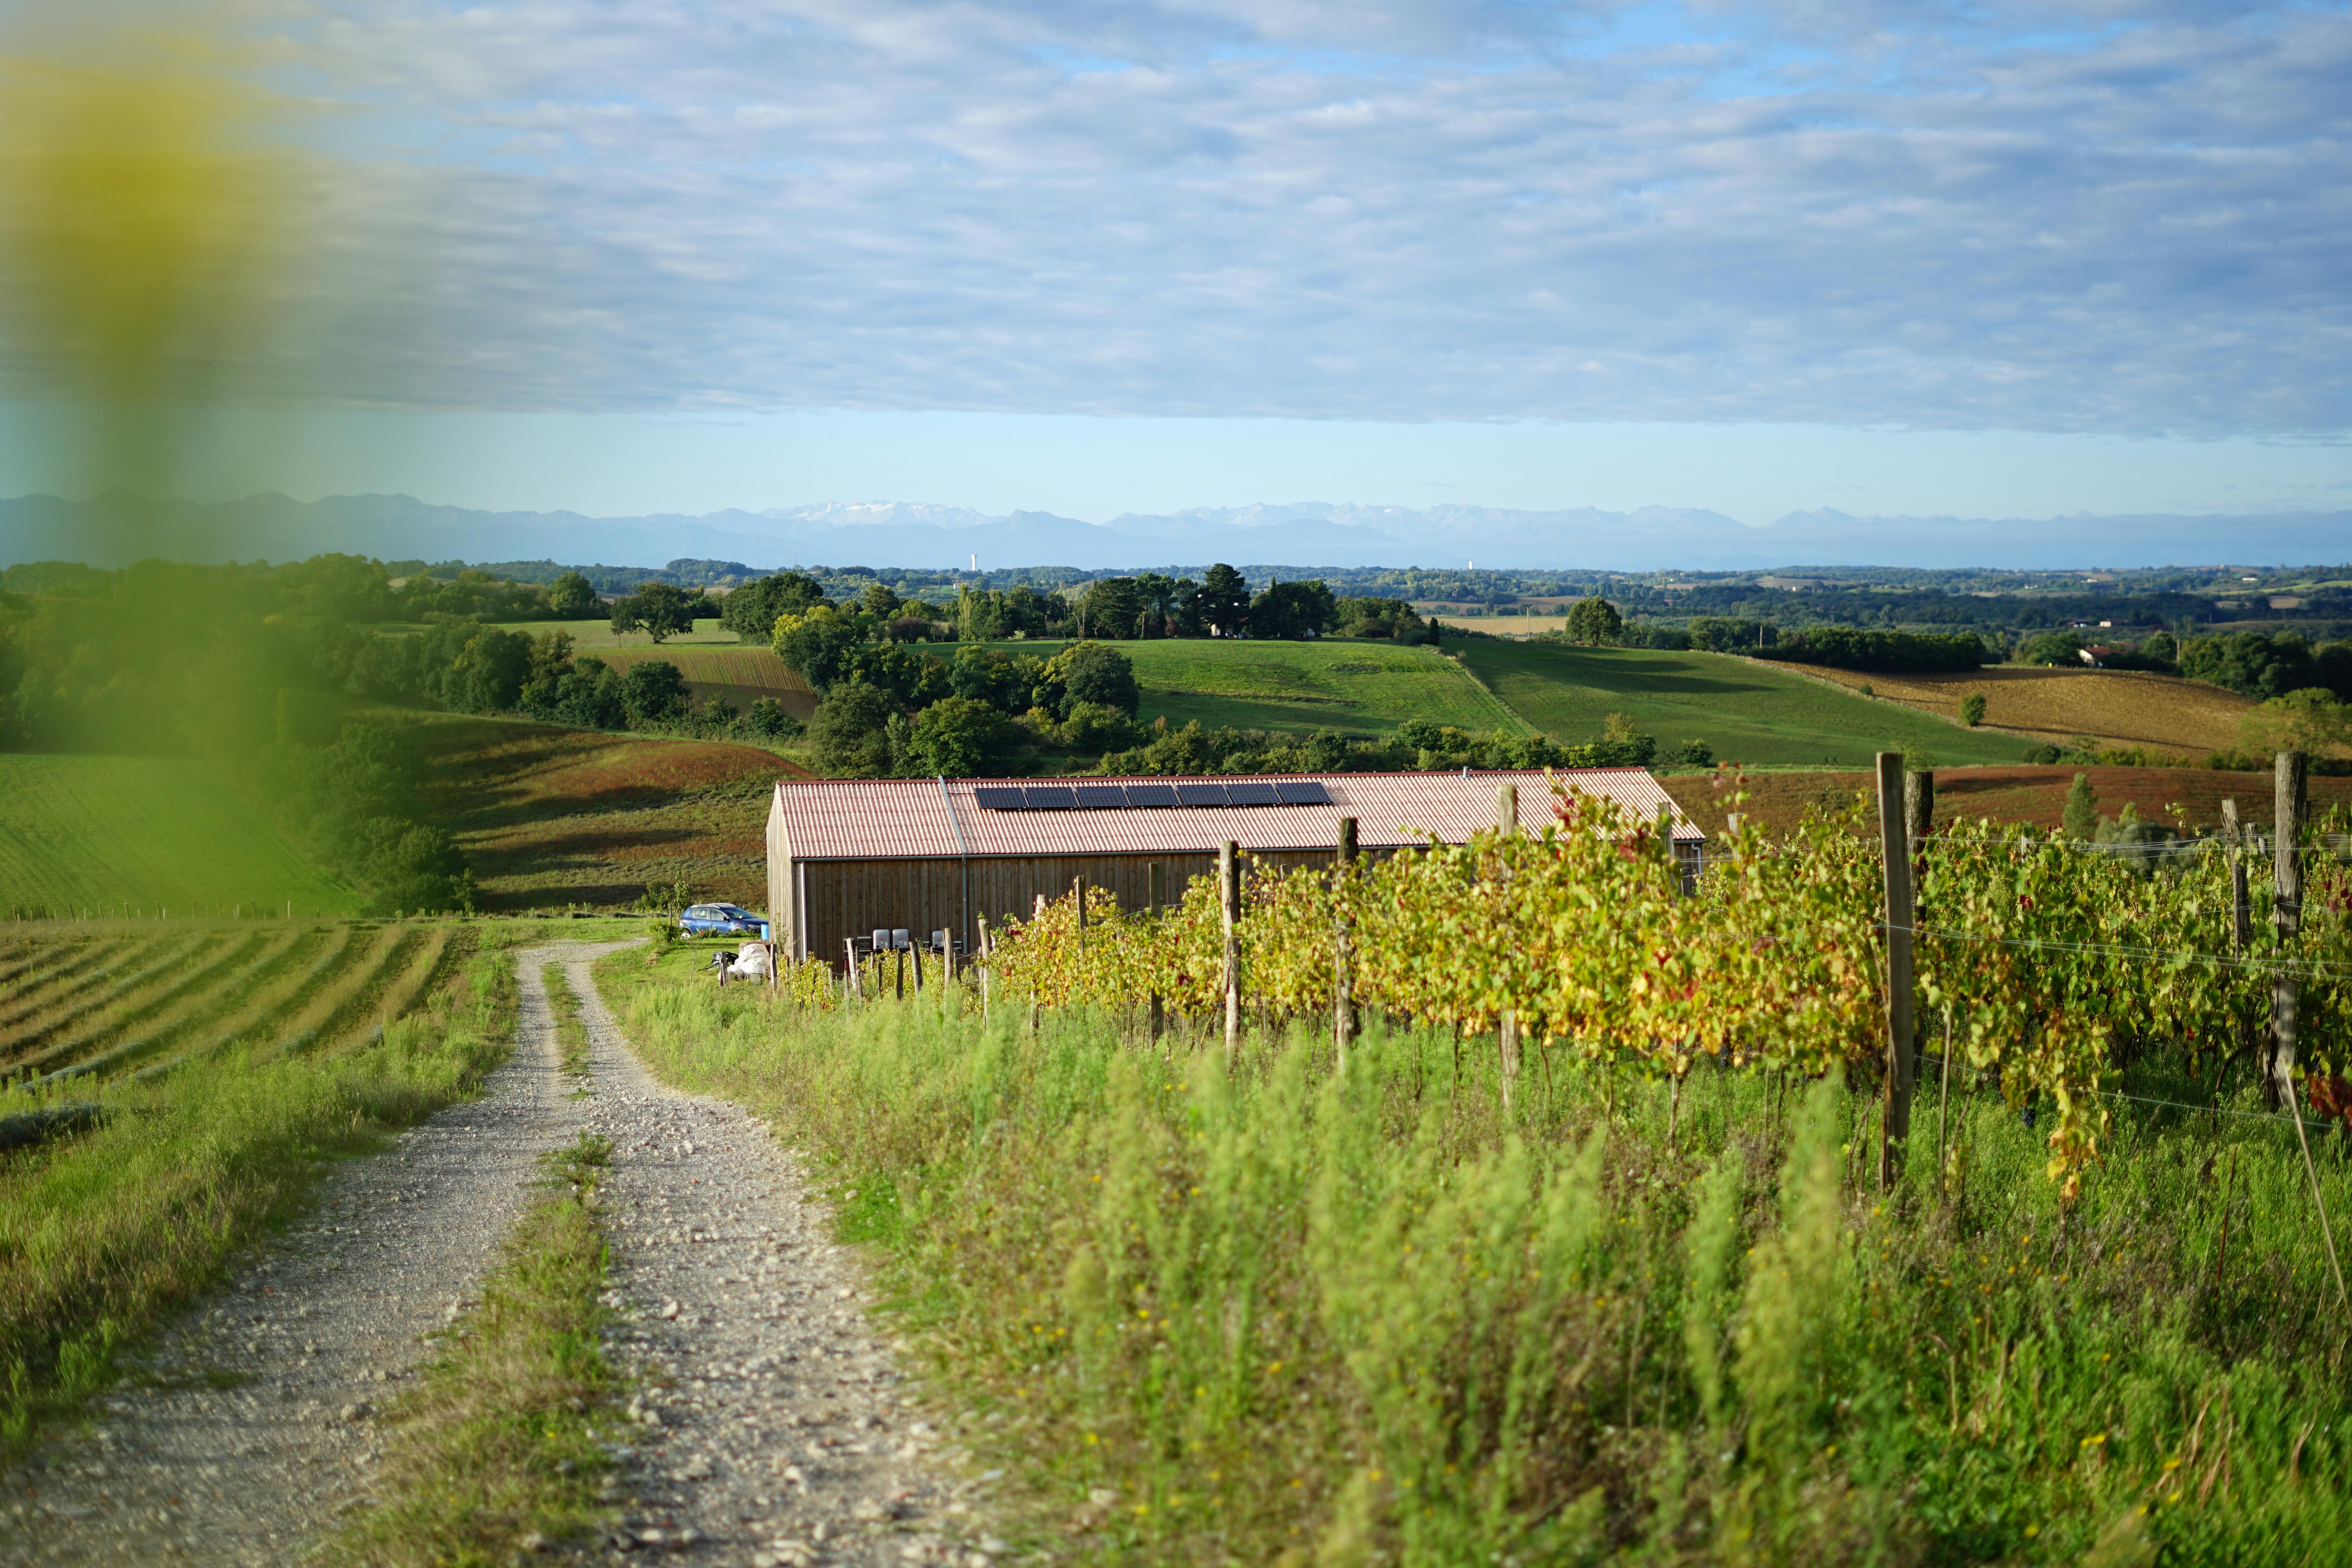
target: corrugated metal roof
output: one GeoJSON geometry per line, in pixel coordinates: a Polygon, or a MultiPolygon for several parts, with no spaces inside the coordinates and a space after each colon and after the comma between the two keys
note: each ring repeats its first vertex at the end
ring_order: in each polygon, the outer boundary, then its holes
{"type": "MultiPolygon", "coordinates": [[[[1229,838],[1249,852],[1328,848],[1337,842],[1339,819],[1355,816],[1361,847],[1373,850],[1423,842],[1427,834],[1457,843],[1495,822],[1499,784],[1517,783],[1520,820],[1533,829],[1552,819],[1547,777],[1539,769],[1444,773],[1327,773],[1245,776],[1268,782],[1310,778],[1326,785],[1330,805],[1024,811],[982,810],[974,789],[1003,784],[1002,780],[782,781],[773,802],[793,858],[809,860],[1211,852],[1229,838]]],[[[1676,843],[1699,844],[1705,835],[1676,808],[1660,783],[1643,768],[1559,771],[1551,775],[1570,790],[1614,800],[1633,817],[1653,821],[1661,808],[1673,809],[1676,843]]],[[[1244,775],[1197,775],[1192,778],[1132,777],[1084,780],[1088,783],[1244,783],[1244,775]]]]}

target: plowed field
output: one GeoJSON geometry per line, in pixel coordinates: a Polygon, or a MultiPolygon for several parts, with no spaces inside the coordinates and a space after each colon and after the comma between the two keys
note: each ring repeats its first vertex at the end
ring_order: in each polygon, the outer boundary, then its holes
{"type": "Polygon", "coordinates": [[[447,719],[430,725],[430,751],[444,794],[438,819],[457,837],[476,871],[483,908],[493,912],[629,904],[654,884],[686,882],[698,897],[730,899],[758,910],[765,904],[765,815],[773,782],[799,771],[767,752],[730,743],[601,733],[485,719],[447,719]]]}
{"type": "MultiPolygon", "coordinates": [[[[2270,773],[2192,769],[2041,766],[1993,766],[1936,770],[1937,824],[1985,817],[2054,829],[2061,822],[2065,795],[2077,771],[2089,773],[2100,814],[2114,818],[2130,803],[2144,819],[2169,823],[2168,805],[2181,805],[2191,826],[2219,825],[2222,799],[2236,797],[2243,818],[2266,826],[2273,811],[2270,773]]],[[[1782,827],[1797,822],[1809,808],[1839,809],[1868,795],[1874,775],[1856,771],[1760,773],[1745,781],[1750,799],[1742,809],[1764,824],[1782,827]]],[[[1679,805],[1710,836],[1723,831],[1728,805],[1713,776],[1680,773],[1661,779],[1679,805]]],[[[2352,805],[2352,778],[2313,776],[2308,783],[2314,816],[2334,805],[2352,805]]]]}
{"type": "Polygon", "coordinates": [[[2108,746],[2136,746],[2196,758],[2236,744],[2239,716],[2254,705],[2252,700],[2201,683],[2147,672],[1999,667],[1964,674],[1883,675],[1803,667],[1803,673],[1824,678],[1854,690],[1868,684],[1875,697],[1957,721],[1962,699],[1972,690],[1987,695],[1984,726],[2064,746],[2085,735],[2108,746]]]}

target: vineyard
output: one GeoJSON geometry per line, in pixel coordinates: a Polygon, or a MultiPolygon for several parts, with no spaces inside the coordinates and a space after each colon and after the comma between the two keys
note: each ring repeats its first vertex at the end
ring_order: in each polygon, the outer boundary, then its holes
{"type": "MultiPolygon", "coordinates": [[[[2255,921],[2237,945],[2229,845],[2207,839],[2151,864],[2012,830],[1950,826],[1922,845],[1916,935],[1923,1096],[1889,1171],[1878,1164],[1885,867],[1849,820],[1734,834],[1691,888],[1647,826],[1561,800],[1542,829],[1282,877],[1245,868],[1158,913],[1066,895],[955,975],[873,960],[850,984],[810,963],[767,987],[712,985],[695,947],[604,960],[599,982],[665,1076],[754,1106],[831,1173],[844,1239],[870,1243],[934,1386],[982,1410],[974,1458],[1006,1472],[1032,1538],[1084,1562],[2227,1564],[2332,1562],[2351,1522],[2347,1312],[2316,1212],[2352,1208],[2346,1135],[2272,1109],[2252,1061],[2281,975],[2300,982],[2302,1067],[2341,1055],[2341,851],[2306,837],[2306,927],[2287,945],[2255,921]]],[[[2266,914],[2267,879],[2246,843],[2250,911],[2266,914]]]]}
{"type": "Polygon", "coordinates": [[[16,928],[45,932],[0,942],[0,1077],[38,1087],[66,1079],[132,1074],[151,1079],[239,1046],[278,1055],[341,1051],[367,1041],[383,1024],[408,1015],[462,963],[473,947],[464,926],[439,922],[313,923],[266,920],[45,922],[16,928]]]}
{"type": "MultiPolygon", "coordinates": [[[[1121,912],[1098,889],[1073,894],[1002,935],[990,971],[1003,992],[1044,1006],[1153,1005],[1181,1017],[1210,1018],[1226,1012],[1228,979],[1263,1020],[1334,1016],[1343,984],[1355,1005],[1496,1042],[1507,1095],[1522,1072],[1522,1044],[1539,1067],[1561,1052],[1643,1071],[1678,1088],[1699,1060],[1812,1079],[1835,1071],[1874,1072],[1886,1057],[1883,862],[1854,820],[1815,815],[1786,835],[1742,826],[1714,844],[1706,874],[1691,889],[1654,825],[1623,820],[1611,803],[1562,793],[1539,833],[1494,830],[1458,847],[1433,843],[1357,871],[1249,872],[1229,932],[1221,889],[1203,879],[1167,914],[1121,912]]],[[[2231,867],[2249,876],[2250,909],[2271,908],[2268,870],[2210,837],[2158,855],[2105,853],[2023,826],[1950,824],[1916,842],[1916,1000],[1937,1058],[1995,1082],[2020,1110],[2047,1102],[2051,1174],[2072,1189],[2097,1156],[2111,1114],[2100,1087],[2129,1052],[2162,1042],[2183,1050],[2189,1072],[2216,1089],[2269,1024],[2279,973],[2300,981],[2305,1063],[2330,1076],[2346,1061],[2347,1002],[2352,1002],[2352,874],[2324,836],[2306,856],[2305,921],[2290,941],[2263,919],[2239,935],[2231,867]]]]}

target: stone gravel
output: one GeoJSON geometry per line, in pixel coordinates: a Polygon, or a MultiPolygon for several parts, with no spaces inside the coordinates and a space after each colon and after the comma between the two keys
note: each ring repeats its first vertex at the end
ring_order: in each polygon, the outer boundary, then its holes
{"type": "Polygon", "coordinates": [[[637,1061],[594,993],[588,964],[618,944],[572,943],[520,952],[518,1047],[480,1095],[394,1139],[385,1152],[325,1172],[314,1210],[163,1334],[85,1431],[47,1442],[0,1478],[0,1563],[293,1563],[308,1556],[341,1511],[370,1505],[379,1407],[414,1382],[437,1332],[455,1325],[526,1201],[540,1154],[594,1131],[614,1146],[603,1193],[613,1258],[608,1302],[621,1320],[608,1351],[637,1385],[610,1433],[622,1467],[607,1489],[618,1522],[573,1559],[644,1563],[648,1553],[709,1564],[945,1564],[982,1568],[1005,1549],[986,1531],[984,1494],[993,1476],[964,1479],[961,1456],[926,1423],[872,1324],[855,1258],[825,1238],[829,1221],[797,1162],[741,1107],[664,1087],[637,1061]],[[586,1090],[562,1076],[541,968],[563,961],[592,1042],[586,1090]]]}

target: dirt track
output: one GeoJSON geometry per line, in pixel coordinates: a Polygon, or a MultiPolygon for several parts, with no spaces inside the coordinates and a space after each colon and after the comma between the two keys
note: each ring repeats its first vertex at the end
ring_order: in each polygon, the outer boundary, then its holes
{"type": "Polygon", "coordinates": [[[588,984],[588,961],[611,947],[575,944],[520,953],[521,1008],[517,1050],[474,1100],[323,1177],[317,1209],[159,1340],[139,1373],[105,1403],[90,1433],[50,1443],[0,1479],[0,1563],[112,1563],[164,1559],[204,1563],[287,1564],[309,1555],[341,1510],[366,1506],[378,1444],[374,1410],[412,1381],[434,1332],[456,1320],[522,1206],[539,1153],[593,1130],[615,1146],[605,1194],[614,1258],[611,1300],[628,1321],[611,1348],[645,1386],[613,1428],[625,1468],[614,1533],[583,1547],[591,1561],[658,1545],[709,1563],[986,1562],[969,1506],[924,1460],[930,1435],[900,1404],[889,1356],[866,1325],[852,1260],[824,1239],[824,1217],[806,1204],[795,1163],[740,1109],[663,1088],[635,1061],[588,984]],[[579,1097],[562,1077],[540,969],[564,960],[592,1037],[591,1089],[579,1097]]]}

